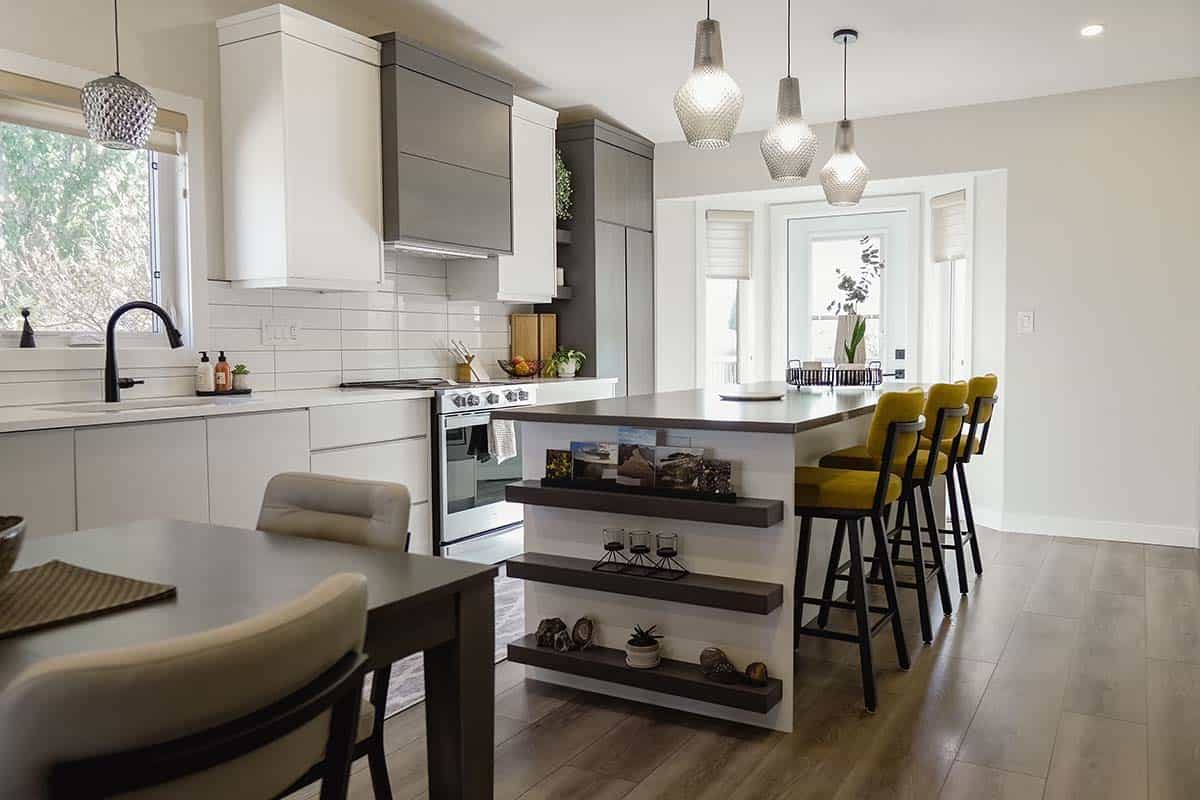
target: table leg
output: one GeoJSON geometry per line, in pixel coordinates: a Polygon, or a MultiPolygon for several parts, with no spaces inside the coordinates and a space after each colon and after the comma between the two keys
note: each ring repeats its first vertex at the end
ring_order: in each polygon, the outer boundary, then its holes
{"type": "Polygon", "coordinates": [[[427,753],[430,797],[451,800],[490,800],[493,794],[494,764],[494,589],[492,580],[464,589],[457,595],[457,634],[455,639],[424,652],[426,699],[427,753]]]}

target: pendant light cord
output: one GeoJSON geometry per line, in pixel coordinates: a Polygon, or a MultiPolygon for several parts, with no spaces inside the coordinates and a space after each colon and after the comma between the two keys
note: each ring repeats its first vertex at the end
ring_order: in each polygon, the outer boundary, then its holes
{"type": "Polygon", "coordinates": [[[711,22],[711,0],[706,0],[706,20],[711,22]]]}
{"type": "Polygon", "coordinates": [[[843,121],[847,121],[847,66],[848,40],[843,36],[843,121]]]}
{"type": "Polygon", "coordinates": [[[119,35],[118,12],[118,0],[114,0],[114,31],[115,53],[115,59],[116,65],[115,74],[120,76],[119,47],[119,35]]]}
{"type": "Polygon", "coordinates": [[[787,5],[787,24],[786,28],[787,42],[787,77],[791,77],[791,38],[790,34],[791,28],[791,0],[788,0],[787,5]]]}

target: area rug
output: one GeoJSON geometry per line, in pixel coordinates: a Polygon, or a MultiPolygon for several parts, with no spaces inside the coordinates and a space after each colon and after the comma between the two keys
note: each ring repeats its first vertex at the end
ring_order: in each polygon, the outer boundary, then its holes
{"type": "MultiPolygon", "coordinates": [[[[524,607],[523,582],[519,579],[508,578],[502,574],[495,579],[495,662],[505,660],[507,643],[524,636],[524,607]]],[[[394,664],[392,668],[386,707],[386,716],[391,716],[424,700],[423,654],[418,653],[394,664]]]]}

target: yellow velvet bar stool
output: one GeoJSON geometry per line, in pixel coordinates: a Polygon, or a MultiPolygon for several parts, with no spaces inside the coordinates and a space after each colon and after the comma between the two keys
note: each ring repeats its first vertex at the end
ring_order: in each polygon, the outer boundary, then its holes
{"type": "MultiPolygon", "coordinates": [[[[936,580],[943,612],[946,616],[952,613],[952,606],[939,537],[939,526],[934,514],[931,490],[935,478],[949,470],[949,458],[938,446],[918,446],[913,457],[915,469],[904,477],[895,526],[889,535],[892,544],[891,563],[911,567],[914,573],[912,581],[900,580],[897,585],[917,592],[923,643],[932,643],[932,625],[928,608],[927,585],[932,580],[936,580]],[[925,531],[928,541],[922,541],[917,502],[918,494],[926,517],[925,531]],[[910,559],[901,559],[903,544],[909,544],[912,554],[910,559]],[[927,565],[923,551],[927,546],[931,551],[931,565],[927,565]]],[[[961,431],[961,423],[966,414],[965,400],[967,391],[966,383],[933,385],[924,399],[925,432],[935,441],[955,442],[961,431]]],[[[880,465],[862,445],[834,451],[821,458],[820,465],[829,467],[865,470],[876,470],[880,465]]],[[[826,593],[832,593],[834,581],[846,579],[842,565],[833,559],[841,555],[833,552],[827,573],[826,593]]],[[[878,552],[873,560],[869,583],[877,583],[880,557],[878,552]]],[[[902,465],[892,463],[892,471],[903,472],[902,465]]]]}
{"type": "Polygon", "coordinates": [[[898,393],[881,394],[875,411],[866,448],[880,464],[906,463],[907,473],[900,475],[881,465],[876,472],[798,466],[795,470],[795,513],[801,520],[794,588],[794,648],[801,634],[858,643],[866,709],[875,711],[877,699],[870,639],[890,621],[899,665],[906,670],[910,663],[898,605],[895,578],[888,558],[882,510],[900,498],[905,475],[911,475],[919,433],[925,423],[921,416],[922,394],[898,393]],[[805,596],[813,518],[837,520],[833,551],[840,554],[844,542],[848,542],[851,556],[848,579],[853,590],[846,601],[834,600],[828,591],[820,598],[805,596]],[[867,518],[871,523],[876,559],[881,568],[887,606],[871,606],[866,588],[861,540],[867,518]],[[854,610],[856,623],[855,633],[827,630],[828,608],[854,610]],[[803,625],[803,609],[808,604],[819,606],[819,625],[815,628],[803,625]],[[869,614],[881,615],[872,623],[869,614]]]}
{"type": "MultiPolygon", "coordinates": [[[[981,455],[985,450],[994,407],[998,400],[996,394],[998,379],[996,375],[989,373],[969,379],[966,402],[968,413],[966,434],[941,443],[940,449],[948,456],[950,463],[945,474],[948,504],[951,518],[951,528],[941,532],[952,535],[953,542],[943,544],[944,548],[955,552],[960,593],[968,594],[964,546],[969,543],[975,574],[982,574],[983,570],[976,530],[966,479],[965,464],[969,463],[973,456],[981,455]],[[965,532],[959,516],[959,496],[965,521],[965,532]]],[[[923,446],[929,447],[929,440],[923,438],[923,446]]]]}

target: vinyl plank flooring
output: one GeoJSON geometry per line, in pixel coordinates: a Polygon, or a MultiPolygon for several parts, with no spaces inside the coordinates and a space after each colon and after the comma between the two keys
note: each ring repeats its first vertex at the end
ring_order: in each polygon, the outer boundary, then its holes
{"type": "Polygon", "coordinates": [[[521,796],[519,800],[561,800],[566,797],[575,800],[617,800],[624,797],[635,787],[635,783],[571,766],[562,766],[521,796]]]}
{"type": "Polygon", "coordinates": [[[996,691],[1021,692],[1036,695],[1062,695],[1081,626],[1080,620],[1023,611],[1019,616],[988,688],[989,692],[996,691]]]}
{"type": "Polygon", "coordinates": [[[962,762],[955,762],[938,796],[939,800],[1041,800],[1046,782],[1042,779],[1018,773],[1009,772],[962,762]]]}
{"type": "Polygon", "coordinates": [[[1157,545],[1145,545],[1146,566],[1154,568],[1181,569],[1188,569],[1200,572],[1200,549],[1181,547],[1173,547],[1157,545]]]}
{"type": "Polygon", "coordinates": [[[638,709],[570,761],[571,765],[600,775],[623,778],[636,782],[644,779],[695,734],[695,726],[688,724],[689,715],[665,709],[638,709]]]}
{"type": "Polygon", "coordinates": [[[1145,725],[1065,712],[1060,720],[1053,758],[1044,794],[1045,800],[1061,800],[1084,797],[1094,800],[1144,800],[1147,796],[1147,730],[1145,725]]]}
{"type": "Polygon", "coordinates": [[[1031,587],[1030,567],[1008,564],[985,564],[985,571],[971,588],[969,595],[959,597],[958,605],[943,635],[937,637],[933,645],[946,655],[995,662],[999,661],[1031,587]]]}
{"type": "Polygon", "coordinates": [[[1182,800],[1200,797],[1200,750],[1195,742],[1200,728],[1200,665],[1167,662],[1153,659],[1147,662],[1148,684],[1149,791],[1150,800],[1182,800]]]}
{"type": "Polygon", "coordinates": [[[1143,545],[1119,542],[1102,542],[1098,547],[1090,583],[1091,590],[1127,595],[1144,596],[1146,588],[1145,551],[1143,545]]]}
{"type": "MultiPolygon", "coordinates": [[[[1052,538],[1035,534],[1005,533],[997,538],[996,546],[990,557],[990,563],[1001,564],[1037,569],[1042,563],[1052,543],[1052,538]]],[[[987,573],[988,563],[984,562],[985,576],[987,573]]]]}
{"type": "Polygon", "coordinates": [[[575,690],[531,679],[523,679],[522,682],[496,696],[496,713],[509,718],[533,723],[571,699],[580,694],[575,690]]]}
{"type": "MultiPolygon", "coordinates": [[[[753,779],[755,768],[775,746],[786,737],[779,733],[728,723],[712,723],[702,727],[672,757],[662,764],[626,796],[630,800],[723,800],[732,797],[737,789],[753,779]]],[[[767,794],[752,794],[746,796],[766,798],[767,794]]]]}
{"type": "Polygon", "coordinates": [[[1083,619],[1070,670],[1063,707],[1065,711],[1087,714],[1140,723],[1146,723],[1146,603],[1143,597],[1093,592],[1087,613],[1083,619]]]}
{"type": "Polygon", "coordinates": [[[1200,627],[1196,623],[1200,610],[1200,573],[1184,570],[1146,567],[1147,591],[1148,657],[1200,664],[1200,627]]]}
{"type": "Polygon", "coordinates": [[[1090,584],[1097,547],[1059,541],[1055,541],[1049,547],[1025,602],[1024,610],[1033,612],[1070,617],[1082,616],[1084,608],[1083,588],[1090,584]]]}
{"type": "MultiPolygon", "coordinates": [[[[394,800],[415,800],[428,791],[427,757],[426,740],[422,737],[388,754],[386,761],[394,800]]],[[[364,768],[352,772],[349,787],[348,800],[375,800],[369,770],[365,766],[366,759],[360,759],[364,768]]]]}

